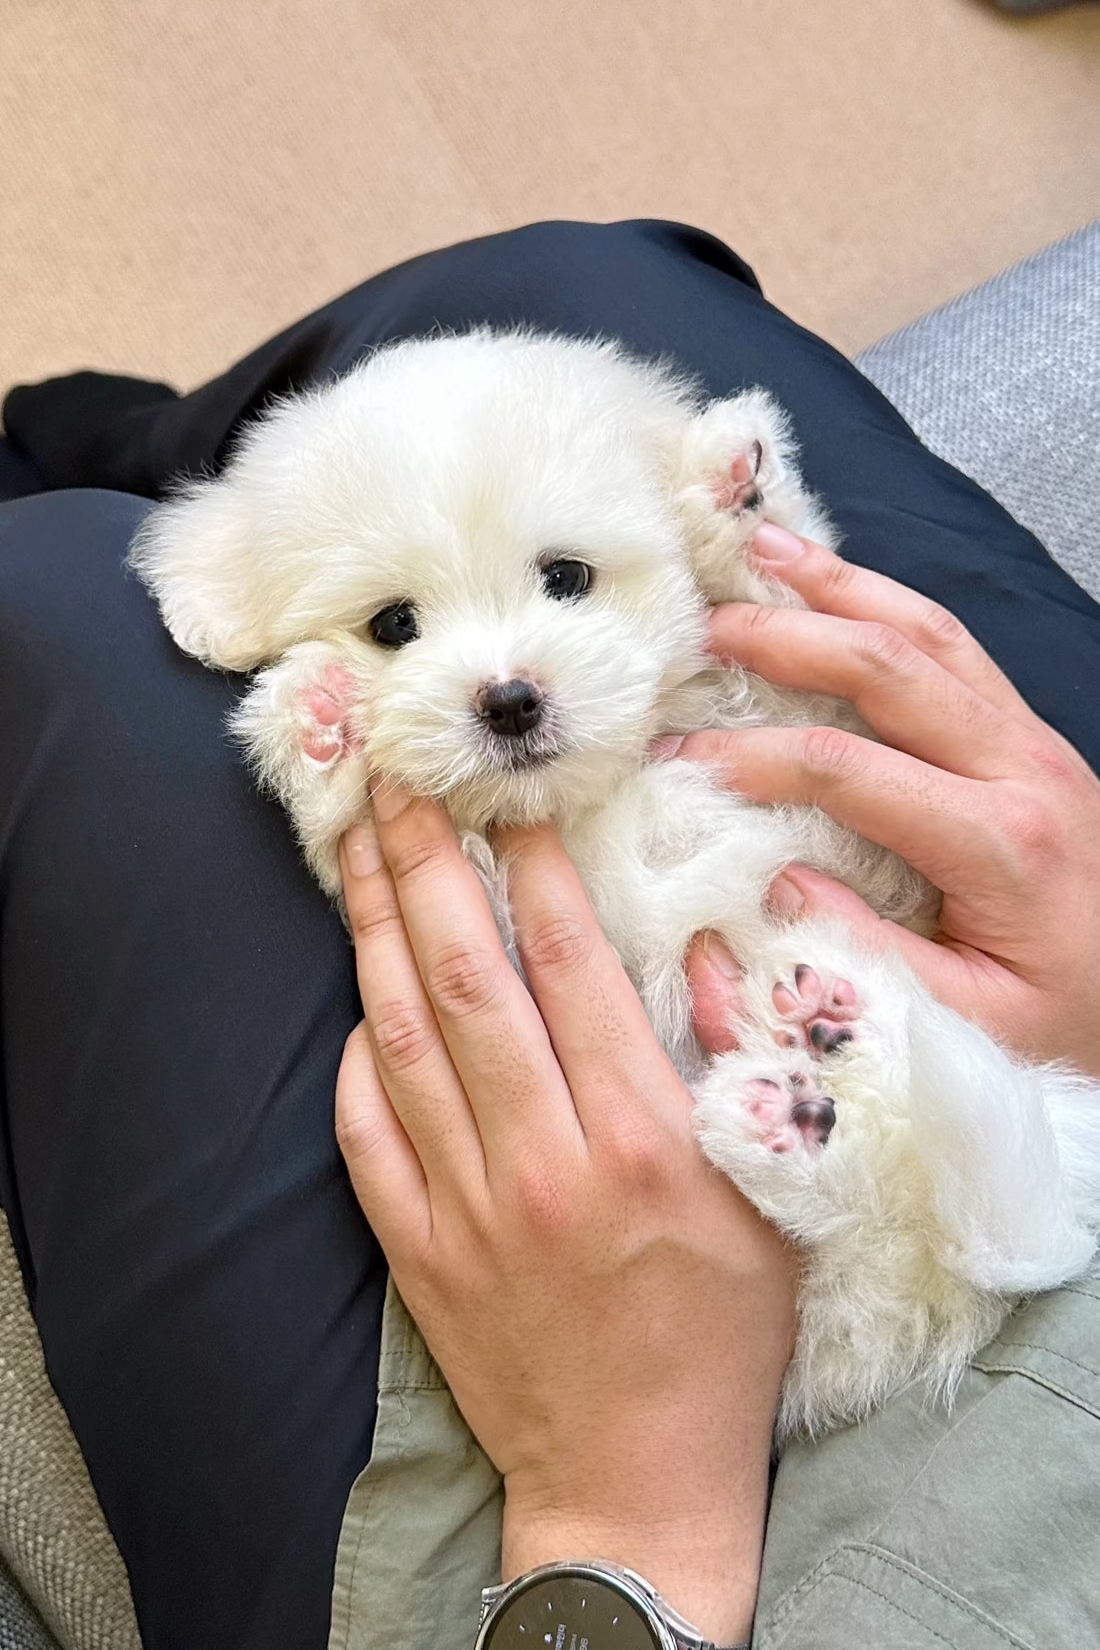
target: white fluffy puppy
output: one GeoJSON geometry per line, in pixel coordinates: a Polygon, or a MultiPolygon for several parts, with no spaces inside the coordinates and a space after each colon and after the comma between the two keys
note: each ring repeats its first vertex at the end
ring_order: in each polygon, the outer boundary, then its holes
{"type": "Polygon", "coordinates": [[[785,419],[761,391],[707,405],[690,384],[609,344],[484,331],[388,347],[332,385],[281,404],[246,434],[222,477],[197,483],[151,514],[132,555],[180,646],[216,668],[258,672],[235,721],[260,777],[286,804],[310,864],[329,894],[338,894],[337,841],[368,806],[367,775],[378,772],[445,803],[493,893],[507,935],[506,881],[483,836],[492,822],[554,821],[663,1042],[697,1095],[698,1134],[708,1155],[805,1250],[797,1349],[784,1389],[780,1430],[817,1429],[858,1417],[902,1384],[925,1375],[944,1393],[1021,1294],[1058,1285],[1090,1264],[1100,1212],[1100,1092],[1067,1071],[1026,1067],[929,995],[900,961],[859,955],[843,930],[818,923],[777,924],[763,904],[772,877],[796,858],[846,880],[881,913],[920,928],[935,918],[935,893],[907,866],[808,809],[750,806],[686,762],[647,763],[647,742],[664,731],[765,722],[856,723],[848,706],[775,689],[741,671],[717,672],[702,651],[708,602],[794,600],[752,570],[745,549],[761,515],[830,544],[836,535],[800,480],[785,419]],[[747,969],[738,1052],[707,1062],[693,1036],[683,956],[692,935],[716,929],[747,969]]]}

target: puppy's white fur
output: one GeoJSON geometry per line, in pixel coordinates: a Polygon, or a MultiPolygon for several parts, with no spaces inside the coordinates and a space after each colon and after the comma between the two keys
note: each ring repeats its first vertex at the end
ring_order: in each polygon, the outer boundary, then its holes
{"type": "Polygon", "coordinates": [[[711,1159],[806,1250],[797,1350],[785,1386],[780,1430],[818,1429],[858,1417],[902,1384],[923,1375],[945,1393],[1020,1295],[1062,1283],[1090,1264],[1100,1212],[1100,1092],[1065,1070],[1026,1067],[930,996],[900,961],[862,955],[834,924],[779,924],[765,913],[764,894],[776,872],[796,858],[847,881],[882,914],[921,929],[935,919],[935,892],[909,867],[809,809],[753,807],[684,762],[647,763],[647,743],[661,732],[770,722],[860,727],[850,707],[712,668],[702,649],[707,603],[735,598],[787,605],[796,599],[752,570],[745,549],[761,516],[835,544],[826,515],[801,484],[787,420],[760,390],[706,405],[691,384],[610,344],[486,331],[391,346],[330,386],[281,404],[246,434],[222,478],[195,484],[152,514],[132,554],[179,645],[214,667],[258,672],[235,721],[260,777],[286,803],[309,863],[330,895],[338,894],[337,841],[368,806],[367,774],[380,773],[446,803],[508,929],[505,868],[494,863],[483,834],[492,822],[555,821],[666,1048],[696,1091],[699,1136],[711,1159]],[[683,961],[689,939],[704,928],[721,933],[747,970],[739,1052],[707,1062],[694,1038],[683,961]],[[855,986],[854,1039],[828,1053],[794,1042],[785,1002],[809,978],[855,986]],[[476,707],[486,683],[530,680],[545,696],[537,761],[514,760],[517,744],[493,733],[476,707]],[[411,603],[420,634],[395,650],[372,639],[370,619],[394,603],[411,603]],[[574,600],[550,600],[543,569],[557,559],[591,568],[591,588],[574,600]],[[826,1088],[836,1107],[826,1143],[796,1123],[798,1096],[826,1088]]]}

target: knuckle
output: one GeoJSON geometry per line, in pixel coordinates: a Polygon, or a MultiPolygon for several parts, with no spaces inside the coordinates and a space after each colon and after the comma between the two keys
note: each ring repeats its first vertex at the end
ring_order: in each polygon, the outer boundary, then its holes
{"type": "Polygon", "coordinates": [[[1070,754],[1049,738],[1035,739],[1027,748],[1025,754],[1030,766],[1038,772],[1043,782],[1060,790],[1069,786],[1076,786],[1080,777],[1080,770],[1070,754]]]}
{"type": "Polygon", "coordinates": [[[537,1159],[529,1161],[518,1168],[514,1176],[513,1193],[518,1213],[526,1232],[554,1236],[563,1233],[571,1218],[572,1204],[558,1176],[548,1164],[537,1159]]]}
{"type": "Polygon", "coordinates": [[[447,856],[447,843],[442,837],[434,835],[414,835],[407,838],[400,837],[386,845],[386,856],[393,878],[398,881],[407,881],[435,871],[445,864],[447,856]]]}
{"type": "Polygon", "coordinates": [[[589,957],[591,943],[584,925],[572,915],[557,915],[533,925],[523,938],[524,961],[530,973],[546,975],[550,974],[571,973],[579,969],[589,957]]]}
{"type": "Polygon", "coordinates": [[[815,726],[805,731],[802,743],[803,766],[816,779],[833,781],[849,779],[856,770],[858,763],[856,737],[841,729],[827,726],[815,726]]]}
{"type": "Polygon", "coordinates": [[[444,949],[425,966],[425,985],[432,1000],[443,1013],[456,1019],[483,1012],[498,998],[501,987],[499,970],[493,958],[486,952],[464,941],[444,949]]]}
{"type": "Polygon", "coordinates": [[[404,923],[399,909],[391,902],[369,901],[361,905],[348,904],[348,922],[353,940],[357,947],[404,931],[404,923]]]}
{"type": "Polygon", "coordinates": [[[966,627],[953,613],[938,604],[932,603],[923,610],[915,628],[915,643],[920,650],[930,655],[954,652],[971,642],[972,638],[966,627]]]}
{"type": "Polygon", "coordinates": [[[336,1141],[342,1156],[349,1162],[361,1162],[374,1154],[379,1147],[385,1145],[388,1134],[384,1117],[373,1111],[368,1112],[352,1109],[346,1110],[342,1109],[337,1112],[335,1124],[336,1141]]]}
{"type": "Polygon", "coordinates": [[[1022,797],[1005,810],[1004,827],[1013,857],[1027,868],[1031,876],[1040,870],[1048,870],[1065,856],[1061,822],[1056,811],[1043,800],[1033,797],[1022,797]]]}
{"type": "Polygon", "coordinates": [[[382,1002],[369,1020],[371,1037],[379,1064],[391,1073],[398,1074],[413,1069],[425,1059],[435,1044],[436,1028],[418,1005],[398,999],[382,1002]]]}
{"type": "Polygon", "coordinates": [[[766,639],[770,631],[779,621],[779,617],[786,609],[768,605],[746,605],[738,611],[738,618],[747,636],[753,638],[766,639]]]}
{"type": "Polygon", "coordinates": [[[826,599],[825,606],[833,597],[846,597],[859,585],[862,571],[857,565],[844,561],[841,557],[833,553],[825,552],[820,556],[818,573],[821,592],[826,599]]]}
{"type": "Polygon", "coordinates": [[[663,1194],[670,1183],[670,1143],[652,1125],[651,1119],[622,1120],[611,1138],[611,1149],[619,1177],[631,1187],[633,1195],[646,1194],[653,1196],[663,1194]]]}
{"type": "Polygon", "coordinates": [[[858,663],[876,674],[896,672],[909,664],[913,655],[913,647],[902,634],[886,623],[874,622],[860,625],[857,631],[855,649],[858,663]]]}

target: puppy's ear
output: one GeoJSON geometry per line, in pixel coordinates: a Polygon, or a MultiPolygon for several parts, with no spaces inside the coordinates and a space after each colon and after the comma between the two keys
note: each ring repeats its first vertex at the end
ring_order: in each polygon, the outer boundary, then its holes
{"type": "Polygon", "coordinates": [[[221,478],[193,483],[174,498],[152,510],[131,547],[129,563],[152,592],[168,629],[180,648],[212,666],[237,671],[246,671],[271,658],[277,649],[265,633],[263,590],[252,548],[259,525],[254,522],[250,490],[240,484],[231,471],[221,478]]]}

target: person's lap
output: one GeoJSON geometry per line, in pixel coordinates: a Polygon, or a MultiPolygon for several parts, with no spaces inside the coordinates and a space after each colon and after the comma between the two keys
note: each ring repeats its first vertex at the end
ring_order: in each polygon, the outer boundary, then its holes
{"type": "MultiPolygon", "coordinates": [[[[147,505],[121,492],[66,491],[0,506],[0,991],[3,1061],[0,1181],[50,1365],[130,1572],[144,1637],[151,1649],[324,1643],[333,1555],[346,1492],[369,1453],[384,1267],[345,1182],[332,1135],[332,1094],[342,1042],[357,1016],[351,960],[339,922],[301,868],[279,811],[255,795],[222,728],[235,686],[178,655],[121,558],[147,505]]],[[[197,396],[135,406],[93,446],[64,431],[63,401],[30,390],[12,404],[8,427],[50,485],[92,480],[154,494],[174,469],[217,461],[238,426],[270,393],[338,371],[385,338],[487,321],[616,334],[641,353],[669,353],[717,392],[763,382],[793,411],[808,476],[846,532],[849,555],[924,589],[962,616],[1036,706],[1098,765],[1100,741],[1085,685],[1100,678],[1100,611],[992,501],[921,447],[879,395],[841,358],[763,303],[729,253],[698,233],[667,226],[546,226],[451,249],[383,275],[302,324],[197,396]]]]}

